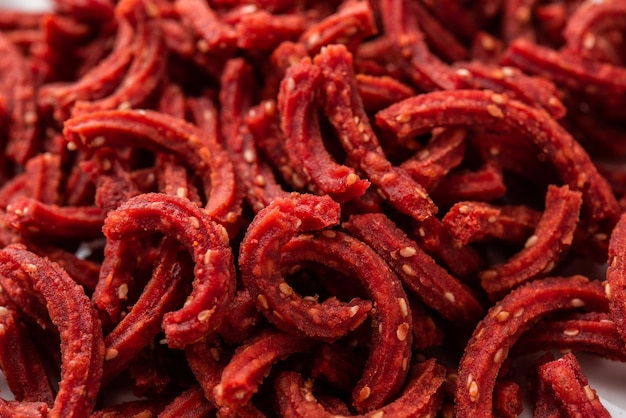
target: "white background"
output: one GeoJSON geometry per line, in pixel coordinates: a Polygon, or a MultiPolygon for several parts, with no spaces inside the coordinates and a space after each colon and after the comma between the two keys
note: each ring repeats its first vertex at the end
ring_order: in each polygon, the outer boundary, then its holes
{"type": "MultiPolygon", "coordinates": [[[[584,372],[589,379],[591,387],[595,388],[603,401],[603,403],[615,418],[622,417],[626,418],[626,364],[607,361],[594,356],[579,354],[578,357],[582,365],[584,372]]],[[[0,0],[0,8],[22,9],[36,11],[41,11],[46,9],[50,4],[50,0],[0,0]]],[[[2,375],[0,371],[0,391],[3,398],[12,398],[2,375]]],[[[521,417],[531,417],[532,414],[528,406],[521,417]]]]}

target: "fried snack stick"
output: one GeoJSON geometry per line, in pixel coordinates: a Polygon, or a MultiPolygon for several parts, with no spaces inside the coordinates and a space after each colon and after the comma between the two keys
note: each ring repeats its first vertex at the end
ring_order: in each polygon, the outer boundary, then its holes
{"type": "Polygon", "coordinates": [[[57,265],[39,257],[28,251],[23,246],[15,245],[0,250],[0,276],[18,281],[23,286],[28,289],[32,296],[46,306],[52,323],[56,326],[60,334],[62,362],[59,388],[54,403],[47,416],[51,418],[82,417],[89,415],[94,407],[100,383],[104,353],[102,334],[97,314],[83,290],[57,265]]]}
{"type": "Polygon", "coordinates": [[[604,417],[609,418],[611,416],[601,403],[595,391],[589,385],[587,379],[582,372],[576,358],[573,354],[569,353],[561,358],[544,364],[539,367],[539,377],[543,382],[549,392],[551,393],[561,412],[566,417],[579,417],[583,416],[603,418],[604,417]]]}
{"type": "Polygon", "coordinates": [[[586,151],[553,119],[544,112],[530,107],[520,102],[510,99],[506,96],[489,91],[469,90],[448,92],[435,92],[416,96],[393,105],[376,114],[376,121],[380,127],[402,138],[408,138],[428,131],[436,127],[459,126],[463,127],[482,126],[493,128],[501,132],[524,136],[535,143],[552,163],[564,182],[574,191],[581,191],[583,195],[583,202],[590,218],[595,221],[614,220],[619,212],[618,204],[607,182],[598,172],[586,151]]]}
{"type": "Polygon", "coordinates": [[[428,255],[424,252],[389,219],[383,214],[375,214],[353,215],[343,225],[350,233],[372,246],[387,263],[391,266],[405,286],[416,294],[428,305],[449,321],[461,326],[474,326],[484,313],[482,306],[468,288],[442,268],[428,255]]]}
{"type": "Polygon", "coordinates": [[[2,59],[0,63],[0,95],[3,99],[2,108],[2,113],[7,113],[8,120],[1,125],[8,124],[8,139],[3,152],[7,158],[19,164],[23,164],[36,153],[38,148],[37,133],[38,117],[35,100],[35,87],[32,73],[25,58],[4,33],[0,33],[0,55],[2,59]]]}
{"type": "Polygon", "coordinates": [[[514,348],[512,353],[513,357],[518,353],[522,355],[531,352],[554,349],[563,350],[583,351],[596,354],[612,360],[626,361],[626,349],[618,332],[615,324],[607,313],[585,313],[572,315],[562,319],[543,320],[522,336],[514,348]]]}
{"type": "Polygon", "coordinates": [[[72,146],[83,149],[97,148],[103,146],[119,147],[128,146],[139,148],[146,148],[156,151],[166,151],[176,155],[185,166],[195,171],[202,181],[207,200],[205,211],[225,226],[232,226],[239,218],[241,207],[241,199],[237,190],[233,165],[227,154],[217,140],[185,121],[156,112],[147,110],[131,111],[114,110],[98,112],[70,119],[65,123],[64,134],[72,146]]]}
{"type": "Polygon", "coordinates": [[[40,89],[38,97],[38,104],[40,108],[45,109],[52,108],[54,117],[59,121],[63,121],[69,117],[71,108],[77,100],[90,100],[99,99],[113,92],[122,79],[132,60],[132,46],[135,33],[129,16],[119,15],[115,44],[110,54],[91,69],[79,79],[71,83],[56,83],[46,84],[40,89]]]}
{"type": "MultiPolygon", "coordinates": [[[[380,256],[366,244],[342,232],[326,231],[315,235],[302,235],[293,238],[282,247],[281,263],[285,266],[296,266],[308,261],[327,266],[357,280],[372,301],[372,310],[367,309],[371,320],[371,335],[369,345],[369,356],[363,368],[362,374],[352,391],[353,403],[357,410],[363,413],[381,407],[391,400],[400,391],[410,365],[413,325],[409,301],[400,281],[380,256]]],[[[336,319],[330,317],[324,323],[327,327],[341,329],[336,324],[336,319]]],[[[360,310],[364,310],[362,305],[358,312],[350,312],[355,316],[361,316],[360,310]]],[[[323,318],[323,314],[315,313],[323,318]]]]}
{"type": "MultiPolygon", "coordinates": [[[[412,376],[403,392],[396,400],[377,409],[356,416],[364,418],[378,418],[389,416],[400,418],[424,418],[432,416],[438,411],[442,401],[442,393],[440,389],[445,377],[445,368],[437,363],[434,358],[413,366],[412,376]]],[[[302,376],[295,372],[283,372],[277,377],[275,388],[280,412],[284,416],[305,418],[314,416],[323,418],[342,417],[344,415],[336,415],[329,412],[320,404],[312,393],[313,385],[312,381],[303,382],[302,376]]]]}
{"type": "Polygon", "coordinates": [[[356,298],[346,304],[335,299],[330,299],[320,304],[312,300],[307,300],[298,295],[284,279],[279,267],[284,246],[300,232],[322,229],[336,224],[339,220],[339,205],[328,197],[292,194],[290,198],[277,199],[258,213],[251,223],[241,244],[239,262],[243,282],[250,294],[257,302],[257,306],[272,323],[285,332],[330,340],[338,338],[353,330],[365,320],[371,307],[370,302],[356,298]]]}
{"type": "Polygon", "coordinates": [[[2,306],[0,310],[0,365],[8,386],[17,401],[36,402],[43,402],[50,407],[54,404],[54,394],[44,368],[44,364],[27,330],[21,322],[16,311],[2,306]]]}
{"type": "Polygon", "coordinates": [[[463,201],[454,204],[442,219],[444,225],[454,238],[465,244],[495,239],[516,243],[524,243],[532,234],[535,230],[542,214],[526,206],[497,206],[482,202],[463,201]]]}
{"type": "Polygon", "coordinates": [[[177,418],[181,417],[190,418],[201,418],[209,416],[213,412],[215,411],[215,407],[206,399],[202,390],[199,386],[193,386],[180,394],[161,411],[158,415],[159,418],[177,418]]]}
{"type": "Polygon", "coordinates": [[[137,10],[146,9],[136,13],[136,21],[132,22],[136,29],[135,37],[131,47],[133,58],[127,71],[116,90],[109,95],[98,100],[84,101],[77,101],[71,111],[73,117],[103,110],[136,108],[144,105],[162,82],[166,71],[167,57],[167,51],[163,33],[159,21],[152,17],[154,5],[150,0],[123,0],[128,3],[134,1],[138,6],[134,6],[137,10]]]}
{"type": "Polygon", "coordinates": [[[186,260],[181,258],[179,253],[182,249],[179,243],[168,237],[161,246],[161,251],[151,278],[144,288],[142,294],[129,311],[116,325],[114,329],[105,336],[105,359],[103,375],[103,381],[107,382],[124,370],[135,356],[146,346],[151,342],[161,329],[161,322],[166,313],[174,310],[181,301],[185,283],[185,275],[188,271],[184,264],[186,260]]]}
{"type": "Polygon", "coordinates": [[[221,406],[227,406],[233,408],[247,404],[256,392],[263,379],[268,375],[274,363],[294,353],[306,351],[310,346],[311,342],[301,338],[276,331],[262,331],[238,347],[233,356],[223,370],[218,384],[214,387],[213,392],[216,403],[221,406]]]}
{"type": "Polygon", "coordinates": [[[422,186],[416,182],[403,170],[392,165],[385,155],[372,128],[359,95],[353,68],[352,56],[343,45],[332,45],[325,48],[315,57],[314,62],[321,69],[323,85],[321,89],[326,115],[333,125],[350,160],[355,162],[366,173],[368,178],[378,189],[379,193],[383,196],[399,211],[421,221],[432,216],[438,210],[422,186]]]}
{"type": "Polygon", "coordinates": [[[612,232],[610,238],[608,250],[608,266],[606,274],[605,291],[610,303],[610,308],[611,316],[623,341],[626,341],[626,213],[622,215],[612,232]]]}
{"type": "Polygon", "coordinates": [[[32,198],[22,197],[7,206],[7,221],[23,236],[53,239],[62,235],[64,239],[91,240],[102,236],[101,230],[105,216],[101,207],[93,206],[83,207],[61,206],[50,204],[46,204],[32,198]]]}
{"type": "Polygon", "coordinates": [[[322,47],[332,44],[346,44],[349,48],[353,48],[357,45],[364,39],[376,34],[377,30],[374,13],[369,2],[350,0],[342,3],[336,12],[322,20],[310,26],[299,38],[300,43],[304,44],[308,51],[312,55],[318,53],[322,47]]]}
{"type": "Polygon", "coordinates": [[[493,417],[492,397],[494,385],[502,363],[508,356],[508,352],[522,334],[547,314],[558,311],[584,308],[589,311],[607,311],[608,303],[601,283],[581,276],[571,277],[551,277],[533,281],[511,292],[489,310],[486,317],[479,323],[467,345],[460,363],[458,383],[455,397],[458,417],[493,417]]]}
{"type": "MultiPolygon", "coordinates": [[[[214,331],[221,322],[228,304],[234,295],[235,277],[233,258],[226,231],[189,200],[175,196],[160,194],[143,194],[128,200],[117,209],[109,213],[103,227],[103,231],[108,240],[107,247],[113,246],[139,233],[159,232],[176,237],[192,256],[194,263],[194,273],[193,290],[182,308],[165,314],[162,324],[168,346],[175,348],[181,348],[202,338],[214,331]]],[[[124,264],[112,260],[126,259],[129,255],[119,251],[119,247],[116,255],[105,251],[105,264],[108,257],[115,256],[108,261],[114,265],[107,267],[103,265],[100,280],[92,298],[101,311],[115,313],[126,295],[131,272],[124,270],[124,264]]]]}
{"type": "Polygon", "coordinates": [[[285,138],[285,148],[292,166],[302,166],[301,170],[320,192],[327,194],[340,203],[357,198],[364,194],[370,183],[366,180],[360,179],[353,168],[336,162],[327,150],[323,140],[320,124],[316,99],[322,80],[321,69],[307,58],[288,68],[280,86],[280,91],[278,97],[278,108],[281,115],[281,125],[285,138]]]}
{"type": "Polygon", "coordinates": [[[575,231],[578,224],[580,207],[582,203],[581,193],[572,191],[566,186],[558,187],[550,185],[546,194],[544,211],[533,234],[527,240],[523,249],[509,259],[505,263],[483,271],[479,275],[482,286],[492,300],[497,300],[514,288],[539,276],[544,276],[553,270],[567,252],[573,240],[575,231]]]}

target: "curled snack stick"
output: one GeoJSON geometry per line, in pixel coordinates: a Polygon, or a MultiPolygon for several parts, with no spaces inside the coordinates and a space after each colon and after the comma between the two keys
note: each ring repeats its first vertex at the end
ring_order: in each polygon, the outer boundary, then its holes
{"type": "Polygon", "coordinates": [[[594,49],[601,47],[608,41],[602,37],[605,33],[613,29],[622,30],[626,29],[626,4],[618,0],[605,0],[601,2],[584,2],[577,7],[568,19],[563,33],[566,43],[566,51],[581,55],[581,57],[594,59],[594,49]]]}
{"type": "Polygon", "coordinates": [[[244,285],[256,301],[258,307],[271,322],[284,331],[289,333],[332,340],[341,337],[361,324],[367,317],[371,306],[369,302],[356,298],[346,304],[335,299],[330,299],[322,303],[304,298],[297,294],[285,280],[279,267],[283,248],[299,232],[321,229],[337,224],[339,220],[339,204],[326,196],[302,195],[292,194],[291,198],[280,198],[275,200],[267,207],[261,210],[252,221],[240,246],[239,264],[244,285]]]}
{"type": "Polygon", "coordinates": [[[0,53],[3,58],[0,62],[0,72],[2,76],[0,83],[0,94],[3,98],[3,112],[8,113],[8,138],[4,152],[9,159],[19,164],[23,164],[37,152],[38,145],[37,136],[37,129],[38,117],[35,100],[35,87],[33,77],[25,58],[13,43],[12,43],[3,32],[0,36],[0,53]]]}
{"type": "Polygon", "coordinates": [[[114,18],[114,4],[112,0],[54,0],[54,3],[58,10],[68,13],[74,17],[79,21],[83,21],[98,24],[102,24],[114,18]]]}
{"type": "MultiPolygon", "coordinates": [[[[327,266],[348,276],[360,283],[371,300],[373,307],[370,314],[371,322],[371,337],[369,345],[369,355],[361,377],[352,391],[353,403],[358,411],[364,412],[381,407],[398,394],[406,376],[411,356],[412,332],[412,316],[408,298],[399,280],[380,256],[364,243],[342,232],[326,231],[313,236],[303,235],[293,238],[283,248],[281,259],[283,265],[295,266],[310,261],[327,266]]],[[[335,328],[338,332],[343,328],[336,325],[337,320],[323,311],[314,313],[328,327],[335,328]]],[[[360,318],[368,306],[361,303],[357,312],[355,308],[350,314],[360,318]]]]}
{"type": "Polygon", "coordinates": [[[529,237],[525,244],[524,249],[513,256],[503,264],[483,271],[479,274],[481,284],[492,300],[497,300],[514,288],[537,277],[547,274],[554,269],[571,245],[578,222],[580,208],[582,201],[580,193],[569,190],[568,186],[557,187],[550,185],[546,194],[545,203],[545,209],[537,225],[534,234],[529,237]]]}
{"type": "Polygon", "coordinates": [[[171,239],[167,239],[161,246],[161,251],[151,278],[139,298],[129,311],[105,338],[105,358],[103,380],[108,381],[121,372],[138,353],[157,335],[161,328],[161,322],[165,314],[175,309],[182,299],[181,295],[184,290],[186,268],[184,264],[185,260],[179,256],[180,244],[171,239]]]}
{"type": "MultiPolygon", "coordinates": [[[[192,256],[194,263],[194,273],[193,290],[183,307],[175,311],[165,314],[162,325],[165,332],[167,342],[170,347],[179,348],[194,342],[215,330],[224,316],[224,311],[234,294],[235,278],[233,258],[226,231],[212,220],[199,208],[188,200],[180,197],[161,194],[145,194],[131,198],[114,211],[109,212],[102,231],[108,239],[107,247],[142,232],[161,232],[167,235],[171,234],[176,237],[192,256]]],[[[105,307],[108,300],[119,305],[119,300],[126,297],[127,283],[117,283],[115,270],[124,267],[115,265],[106,278],[102,276],[94,295],[101,308],[105,307]]],[[[118,254],[123,260],[128,254],[118,254]]]]}
{"type": "Polygon", "coordinates": [[[548,78],[558,85],[587,96],[597,104],[607,116],[611,116],[618,120],[623,120],[623,107],[626,100],[626,69],[615,65],[590,60],[571,54],[565,54],[530,42],[523,39],[519,39],[510,44],[502,60],[503,64],[514,66],[528,73],[548,78]]]}
{"type": "Polygon", "coordinates": [[[29,402],[7,401],[1,398],[0,399],[0,415],[8,417],[35,418],[47,418],[50,409],[46,403],[42,402],[29,402]]]}
{"type": "Polygon", "coordinates": [[[506,359],[511,348],[523,333],[547,314],[562,310],[581,308],[591,311],[606,311],[608,302],[601,283],[581,276],[553,277],[536,280],[512,291],[494,306],[490,310],[475,330],[465,349],[459,368],[459,378],[455,397],[458,417],[462,418],[479,416],[484,417],[492,417],[492,394],[495,382],[502,363],[506,359]]]}
{"type": "Polygon", "coordinates": [[[388,218],[382,214],[365,214],[363,215],[352,215],[343,225],[348,231],[374,248],[393,269],[406,287],[414,292],[429,306],[435,310],[446,319],[458,325],[474,325],[483,315],[483,308],[470,290],[436,263],[431,257],[424,252],[388,218]]]}
{"type": "Polygon", "coordinates": [[[273,364],[279,360],[291,354],[305,351],[310,347],[310,342],[301,338],[275,331],[264,331],[238,347],[233,356],[222,372],[220,380],[213,390],[215,400],[219,406],[234,406],[247,404],[256,392],[262,380],[269,372],[273,364]]]}
{"type": "Polygon", "coordinates": [[[112,110],[99,112],[70,119],[65,123],[64,134],[71,144],[84,149],[105,146],[131,146],[139,148],[146,148],[156,151],[167,151],[177,155],[184,164],[195,171],[202,180],[207,201],[205,211],[226,226],[234,224],[238,219],[241,208],[240,196],[237,190],[233,165],[225,151],[215,138],[210,137],[194,126],[182,120],[149,110],[129,111],[112,110]]]}
{"type": "Polygon", "coordinates": [[[465,154],[466,146],[466,132],[461,129],[448,129],[434,135],[432,139],[421,149],[408,159],[403,162],[400,167],[410,174],[412,178],[429,191],[434,186],[455,167],[461,164],[465,154]]]}
{"type": "Polygon", "coordinates": [[[598,172],[585,150],[554,120],[545,113],[502,95],[488,91],[464,90],[451,92],[435,92],[416,96],[393,105],[377,114],[376,119],[379,126],[396,134],[402,138],[412,137],[438,126],[457,126],[470,127],[480,125],[498,129],[502,132],[512,132],[523,135],[533,141],[543,152],[558,171],[562,179],[571,189],[583,192],[583,201],[591,219],[598,221],[606,219],[610,221],[614,220],[619,212],[616,200],[607,182],[598,172]],[[535,123],[526,123],[529,119],[535,123]]]}
{"type": "Polygon", "coordinates": [[[603,417],[609,418],[611,416],[601,403],[595,390],[590,387],[587,379],[584,375],[576,358],[571,352],[561,358],[544,364],[539,367],[539,377],[544,383],[552,394],[562,413],[566,416],[572,417],[579,416],[585,416],[602,418],[603,417]]]}
{"type": "MultiPolygon", "coordinates": [[[[387,416],[400,417],[416,417],[425,418],[431,416],[438,411],[442,401],[442,393],[440,389],[445,377],[445,368],[437,363],[434,359],[414,365],[412,374],[403,392],[396,400],[376,409],[356,416],[364,418],[377,418],[387,416]]],[[[306,418],[312,416],[327,418],[344,416],[330,413],[317,400],[313,394],[313,381],[303,382],[302,376],[295,372],[283,372],[276,378],[275,389],[280,411],[285,416],[306,418]]]]}
{"type": "Polygon", "coordinates": [[[544,109],[555,119],[559,119],[566,115],[566,108],[558,97],[556,86],[550,81],[537,77],[528,76],[518,69],[513,67],[489,66],[474,61],[456,64],[456,72],[461,81],[461,88],[477,88],[490,90],[500,93],[504,93],[512,99],[520,101],[534,107],[540,107],[544,109]]]}
{"type": "Polygon", "coordinates": [[[336,12],[317,23],[310,26],[300,37],[299,42],[304,44],[311,55],[318,53],[323,46],[331,44],[344,44],[350,47],[357,44],[362,40],[376,34],[377,30],[374,13],[369,2],[350,0],[343,3],[336,12]]]}
{"type": "Polygon", "coordinates": [[[196,418],[200,418],[208,416],[215,411],[215,406],[210,403],[205,397],[201,388],[196,385],[186,390],[180,394],[158,414],[158,418],[176,418],[181,417],[196,418]]]}
{"type": "MultiPolygon", "coordinates": [[[[115,91],[108,96],[97,100],[89,101],[77,101],[72,109],[72,116],[87,114],[100,110],[121,109],[126,109],[138,107],[144,105],[162,81],[165,73],[167,60],[166,54],[167,50],[160,24],[157,20],[149,18],[141,18],[136,24],[137,30],[132,47],[133,59],[124,77],[115,91]]],[[[149,0],[144,0],[146,12],[150,13],[149,0]]]]}
{"type": "Polygon", "coordinates": [[[20,320],[16,311],[2,306],[0,310],[0,365],[8,386],[17,401],[36,402],[45,402],[49,407],[53,405],[54,395],[46,374],[43,362],[32,340],[20,320]]]}
{"type": "Polygon", "coordinates": [[[102,209],[98,207],[69,207],[43,203],[31,198],[23,197],[7,206],[7,220],[17,231],[26,236],[58,237],[62,235],[65,239],[76,239],[89,240],[103,236],[101,230],[104,220],[104,215],[102,209]]]}
{"type": "Polygon", "coordinates": [[[134,400],[125,402],[97,410],[91,416],[91,418],[126,418],[130,417],[137,418],[152,418],[157,416],[163,410],[165,401],[164,399],[152,399],[148,400],[134,400]]]}
{"type": "Polygon", "coordinates": [[[488,203],[469,201],[460,201],[451,207],[442,220],[446,228],[454,238],[465,244],[492,239],[502,240],[517,243],[524,243],[536,228],[542,214],[526,206],[496,206],[488,203]]]}
{"type": "Polygon", "coordinates": [[[19,246],[10,246],[0,250],[0,275],[18,279],[21,285],[31,288],[35,296],[43,302],[47,308],[52,322],[58,328],[61,338],[61,352],[62,358],[61,379],[54,403],[48,414],[49,418],[66,417],[83,417],[89,415],[94,407],[100,384],[104,351],[102,333],[97,315],[89,300],[81,288],[57,265],[39,257],[19,246]]]}
{"type": "Polygon", "coordinates": [[[120,19],[118,24],[115,44],[111,53],[96,66],[92,68],[78,80],[72,83],[55,83],[43,85],[39,92],[38,99],[39,106],[43,108],[52,107],[54,111],[54,117],[59,121],[63,121],[69,117],[71,108],[77,100],[92,100],[101,98],[113,92],[120,82],[132,60],[132,45],[135,34],[132,26],[127,17],[120,19]]]}
{"type": "MultiPolygon", "coordinates": [[[[437,209],[422,186],[416,182],[403,170],[393,166],[385,156],[379,144],[359,96],[352,64],[352,57],[345,47],[340,45],[332,45],[325,48],[315,58],[314,62],[321,68],[323,84],[322,89],[326,115],[334,126],[343,146],[351,160],[357,162],[370,180],[397,210],[411,216],[417,220],[423,220],[433,215],[437,209]]],[[[290,83],[288,77],[285,83],[290,83]]]]}
{"type": "Polygon", "coordinates": [[[220,118],[223,141],[233,161],[241,186],[241,190],[245,191],[247,200],[255,212],[268,205],[273,198],[285,194],[282,189],[277,183],[271,168],[258,157],[254,137],[245,121],[245,115],[253,111],[251,108],[252,96],[255,90],[252,69],[242,58],[227,60],[222,74],[220,96],[221,107],[220,118]]]}
{"type": "Polygon", "coordinates": [[[369,181],[360,179],[353,169],[345,165],[336,163],[326,148],[324,144],[319,120],[316,97],[321,81],[321,73],[319,67],[312,64],[309,59],[305,59],[300,62],[288,68],[285,77],[281,83],[278,98],[278,108],[281,114],[281,124],[285,137],[285,147],[292,165],[301,166],[303,172],[315,185],[319,191],[332,197],[339,202],[349,201],[362,195],[369,186],[369,181]]]}
{"type": "Polygon", "coordinates": [[[522,336],[514,348],[512,353],[513,357],[518,353],[522,355],[532,352],[552,349],[582,351],[596,354],[609,359],[621,361],[626,361],[626,349],[614,323],[608,313],[594,313],[575,314],[568,317],[542,321],[522,336]]]}
{"type": "Polygon", "coordinates": [[[606,281],[605,288],[607,296],[610,301],[611,317],[615,323],[618,331],[623,340],[626,341],[626,214],[623,213],[610,236],[608,251],[608,266],[606,274],[606,281]]]}

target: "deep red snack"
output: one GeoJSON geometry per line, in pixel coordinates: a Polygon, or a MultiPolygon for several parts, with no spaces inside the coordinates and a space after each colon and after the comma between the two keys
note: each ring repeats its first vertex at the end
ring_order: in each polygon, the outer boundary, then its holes
{"type": "Polygon", "coordinates": [[[335,128],[342,144],[350,159],[356,163],[367,174],[369,181],[379,189],[379,193],[383,196],[398,210],[411,216],[420,221],[430,217],[438,210],[422,186],[409,177],[407,173],[391,164],[380,147],[377,137],[370,124],[368,115],[365,113],[362,102],[359,96],[353,69],[352,57],[345,47],[338,45],[327,46],[315,59],[314,63],[321,68],[323,84],[322,89],[326,115],[335,128]]]}
{"type": "Polygon", "coordinates": [[[339,202],[343,202],[357,198],[363,194],[369,185],[368,181],[360,178],[351,167],[337,163],[326,149],[321,130],[316,99],[321,83],[321,72],[318,66],[312,64],[310,60],[306,59],[289,67],[281,84],[278,99],[278,108],[281,114],[281,125],[285,138],[285,147],[289,157],[289,161],[292,166],[300,166],[310,182],[313,182],[319,191],[332,197],[339,202]]]}
{"type": "MultiPolygon", "coordinates": [[[[152,232],[159,232],[176,237],[192,256],[194,263],[194,273],[193,290],[188,298],[188,303],[178,310],[169,312],[163,317],[163,327],[168,345],[172,347],[180,348],[212,333],[221,322],[235,289],[235,275],[233,259],[226,231],[189,200],[175,196],[160,194],[145,194],[131,198],[114,211],[109,213],[103,227],[103,231],[108,240],[107,245],[112,245],[141,233],[152,232]]],[[[104,269],[94,295],[94,300],[100,309],[106,309],[109,302],[117,305],[125,298],[128,287],[128,272],[118,270],[123,276],[118,278],[114,271],[123,267],[114,265],[109,278],[104,269]]],[[[129,256],[118,252],[117,257],[124,258],[129,256]]]]}
{"type": "MultiPolygon", "coordinates": [[[[422,363],[415,365],[410,379],[402,394],[394,401],[380,408],[358,416],[371,418],[387,416],[400,417],[426,417],[431,416],[439,409],[442,399],[442,394],[440,389],[445,377],[445,368],[437,363],[433,358],[422,363]]],[[[280,411],[284,416],[297,417],[337,417],[338,415],[328,412],[318,401],[312,391],[314,382],[308,381],[303,381],[302,377],[296,372],[284,372],[277,378],[275,386],[280,411]]]]}
{"type": "Polygon", "coordinates": [[[307,300],[298,295],[284,279],[280,266],[282,247],[300,232],[322,229],[336,224],[339,220],[339,205],[328,197],[292,194],[289,198],[280,198],[275,200],[267,207],[259,212],[248,228],[240,248],[239,264],[243,282],[250,294],[257,302],[257,306],[271,322],[284,331],[312,337],[335,339],[354,329],[366,319],[370,306],[369,302],[356,298],[347,303],[331,299],[320,304],[316,301],[307,300]]]}
{"type": "Polygon", "coordinates": [[[570,190],[568,186],[557,187],[550,185],[546,194],[544,211],[533,234],[527,239],[523,249],[509,259],[505,263],[483,271],[479,275],[482,287],[486,290],[492,300],[497,300],[514,288],[537,277],[548,275],[567,252],[573,240],[578,223],[580,207],[582,203],[581,194],[570,190]]]}
{"type": "Polygon", "coordinates": [[[611,317],[616,324],[617,330],[624,341],[626,341],[626,215],[623,214],[617,223],[611,234],[608,249],[608,264],[605,287],[607,297],[610,301],[611,317]]]}
{"type": "Polygon", "coordinates": [[[465,90],[449,92],[435,92],[416,96],[393,105],[376,114],[376,121],[379,126],[403,138],[411,137],[425,132],[436,127],[459,126],[463,127],[484,126],[526,137],[538,146],[558,171],[562,179],[573,190],[583,192],[583,202],[590,218],[596,221],[615,219],[619,211],[616,200],[607,182],[598,172],[585,150],[553,119],[544,113],[503,95],[489,91],[465,90]],[[528,120],[535,121],[531,125],[528,120]]]}
{"type": "Polygon", "coordinates": [[[596,392],[590,386],[580,367],[576,358],[573,354],[569,353],[561,358],[544,364],[539,367],[539,376],[552,394],[562,413],[567,416],[578,416],[609,417],[611,416],[601,403],[596,392]]]}
{"type": "Polygon", "coordinates": [[[403,283],[405,287],[416,293],[426,304],[435,310],[446,319],[457,325],[473,325],[483,316],[483,308],[470,290],[436,263],[431,257],[424,252],[388,218],[382,214],[352,215],[343,225],[348,231],[374,248],[394,270],[403,283]]]}
{"type": "Polygon", "coordinates": [[[207,213],[214,217],[225,226],[232,226],[238,219],[241,208],[240,196],[237,191],[234,169],[230,159],[216,138],[210,137],[194,126],[182,120],[149,110],[127,111],[114,110],[93,113],[70,119],[64,124],[64,136],[78,148],[87,149],[100,147],[105,145],[117,147],[130,145],[139,148],[146,148],[156,151],[167,151],[176,155],[202,179],[207,201],[206,206],[207,213]]]}
{"type": "Polygon", "coordinates": [[[478,416],[488,417],[493,416],[492,405],[492,396],[494,384],[502,363],[507,357],[510,349],[523,333],[544,316],[555,311],[577,309],[583,308],[589,311],[607,311],[608,303],[601,282],[591,281],[581,275],[571,277],[552,277],[533,281],[511,292],[489,310],[485,318],[479,323],[467,345],[459,367],[458,384],[455,397],[458,418],[478,416]]]}
{"type": "Polygon", "coordinates": [[[309,347],[311,341],[274,331],[267,331],[258,334],[238,347],[230,361],[222,371],[220,381],[213,389],[215,400],[218,405],[234,407],[242,406],[248,403],[263,379],[268,373],[274,363],[293,353],[306,351],[309,347]]]}
{"type": "Polygon", "coordinates": [[[47,307],[52,323],[58,328],[61,338],[61,350],[62,360],[61,379],[54,403],[47,416],[52,417],[84,417],[92,412],[100,385],[104,350],[101,327],[95,311],[82,289],[58,266],[29,252],[22,246],[10,246],[0,250],[0,276],[16,279],[47,307]]]}

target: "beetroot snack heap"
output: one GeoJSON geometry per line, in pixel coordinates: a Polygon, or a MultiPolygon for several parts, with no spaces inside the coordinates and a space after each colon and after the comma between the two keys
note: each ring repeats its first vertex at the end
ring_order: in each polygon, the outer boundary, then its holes
{"type": "Polygon", "coordinates": [[[51,0],[51,10],[33,13],[0,8],[0,368],[9,389],[0,400],[0,416],[47,417],[460,417],[515,417],[528,407],[535,416],[610,416],[579,364],[579,351],[622,363],[626,361],[626,18],[625,0],[484,0],[469,2],[446,0],[51,0]]]}

